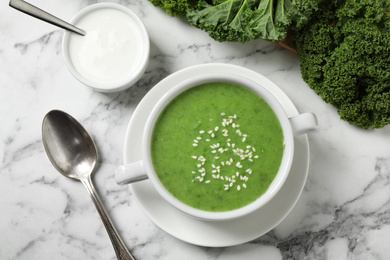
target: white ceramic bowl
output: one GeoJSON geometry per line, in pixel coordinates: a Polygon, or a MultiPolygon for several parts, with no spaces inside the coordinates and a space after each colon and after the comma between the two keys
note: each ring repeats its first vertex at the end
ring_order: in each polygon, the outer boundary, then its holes
{"type": "Polygon", "coordinates": [[[288,118],[285,112],[280,104],[273,95],[259,84],[243,77],[226,74],[208,74],[208,75],[192,77],[174,87],[159,100],[148,117],[142,139],[142,161],[137,162],[119,167],[116,172],[116,180],[118,184],[124,184],[148,178],[151,182],[159,194],[167,201],[175,207],[191,216],[205,220],[228,220],[244,216],[262,207],[276,195],[284,183],[289,173],[294,155],[294,135],[302,134],[315,127],[317,123],[315,115],[311,113],[304,113],[292,118],[288,118]],[[283,130],[285,147],[282,160],[277,174],[270,185],[267,191],[255,201],[241,208],[224,212],[213,212],[201,210],[188,206],[177,199],[163,186],[154,170],[150,154],[151,138],[155,123],[163,109],[177,96],[181,93],[193,87],[210,82],[226,82],[240,85],[249,89],[256,93],[268,103],[278,117],[283,130]]]}
{"type": "Polygon", "coordinates": [[[74,77],[84,84],[95,90],[102,92],[112,92],[124,90],[137,82],[144,73],[148,64],[150,48],[149,37],[146,28],[138,16],[129,9],[121,5],[112,3],[97,3],[89,6],[83,9],[72,18],[71,23],[86,31],[86,36],[82,36],[66,31],[63,38],[62,46],[66,65],[74,77]],[[123,31],[118,30],[123,27],[123,31]]]}

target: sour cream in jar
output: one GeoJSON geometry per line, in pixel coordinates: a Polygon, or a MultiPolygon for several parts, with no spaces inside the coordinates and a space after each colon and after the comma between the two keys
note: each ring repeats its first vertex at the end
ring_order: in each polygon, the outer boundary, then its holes
{"type": "Polygon", "coordinates": [[[72,23],[86,31],[86,35],[82,36],[72,33],[66,32],[64,39],[64,45],[65,59],[70,70],[81,82],[91,87],[104,92],[117,91],[126,88],[135,83],[143,73],[146,67],[149,57],[149,41],[146,29],[138,17],[127,8],[117,4],[107,3],[90,5],[75,16],[72,23]]]}

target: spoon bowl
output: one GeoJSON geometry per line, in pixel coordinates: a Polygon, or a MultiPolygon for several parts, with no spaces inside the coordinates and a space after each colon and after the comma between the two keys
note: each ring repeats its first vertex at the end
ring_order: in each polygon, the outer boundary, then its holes
{"type": "Polygon", "coordinates": [[[94,169],[95,169],[98,157],[96,148],[90,136],[77,120],[65,113],[54,109],[53,111],[49,112],[44,119],[42,131],[44,146],[51,162],[58,171],[65,176],[73,179],[80,180],[93,173],[94,169]]]}
{"type": "Polygon", "coordinates": [[[44,118],[42,125],[42,137],[45,150],[53,166],[63,175],[70,178],[81,181],[87,189],[104,224],[112,243],[118,259],[129,260],[135,260],[127,249],[107,214],[95,189],[91,177],[97,164],[98,156],[96,146],[88,133],[78,121],[68,114],[62,111],[56,110],[51,110],[44,118]]]}

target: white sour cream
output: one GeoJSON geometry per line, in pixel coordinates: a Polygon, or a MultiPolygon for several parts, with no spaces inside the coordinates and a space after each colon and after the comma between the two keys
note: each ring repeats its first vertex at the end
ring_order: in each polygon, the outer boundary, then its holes
{"type": "Polygon", "coordinates": [[[76,25],[86,31],[86,36],[81,36],[74,34],[70,35],[69,42],[69,53],[71,61],[78,72],[87,79],[93,82],[105,84],[120,82],[124,81],[132,75],[139,67],[142,60],[143,50],[142,33],[137,24],[130,16],[120,10],[107,8],[109,9],[98,9],[88,13],[77,21],[76,25]]]}

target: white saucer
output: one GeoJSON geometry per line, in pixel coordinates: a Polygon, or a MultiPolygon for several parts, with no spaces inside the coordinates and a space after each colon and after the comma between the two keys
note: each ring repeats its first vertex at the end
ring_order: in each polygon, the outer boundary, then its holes
{"type": "MultiPolygon", "coordinates": [[[[294,159],[290,174],[280,192],[267,204],[260,210],[242,218],[220,222],[211,222],[195,219],[179,211],[163,199],[155,190],[148,180],[143,181],[129,185],[132,193],[136,198],[140,206],[149,218],[159,227],[174,237],[195,245],[211,247],[223,247],[237,245],[250,241],[263,235],[279,224],[290,212],[299,198],[305,184],[309,167],[309,147],[307,135],[295,136],[295,148],[294,159]]],[[[128,163],[141,160],[141,138],[147,117],[156,101],[173,86],[190,76],[209,73],[228,73],[241,75],[257,82],[270,91],[279,101],[289,117],[296,116],[298,112],[294,105],[281,89],[265,77],[255,72],[242,67],[224,64],[205,64],[191,67],[181,70],[167,77],[150,90],[137,107],[129,123],[125,138],[124,149],[124,162],[128,163]]]]}

